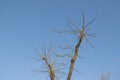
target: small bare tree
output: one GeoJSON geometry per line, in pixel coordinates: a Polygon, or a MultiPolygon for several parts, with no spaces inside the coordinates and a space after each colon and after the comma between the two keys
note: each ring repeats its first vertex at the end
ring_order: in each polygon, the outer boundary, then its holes
{"type": "Polygon", "coordinates": [[[102,74],[100,78],[100,80],[109,80],[111,76],[111,73],[109,71],[108,73],[102,74]]]}
{"type": "Polygon", "coordinates": [[[37,61],[40,61],[45,64],[43,66],[42,65],[40,69],[36,70],[33,70],[36,72],[44,74],[42,73],[48,73],[49,76],[51,80],[56,80],[54,79],[59,80],[61,76],[65,75],[65,72],[61,70],[64,69],[66,65],[65,62],[58,58],[62,57],[64,57],[58,54],[54,51],[53,50],[51,45],[48,50],[45,48],[40,50],[42,51],[40,52],[35,48],[33,46],[33,48],[38,55],[37,58],[36,56],[37,61]]]}
{"type": "MultiPolygon", "coordinates": [[[[68,19],[68,26],[70,30],[68,31],[62,30],[64,31],[57,31],[55,30],[56,32],[61,33],[65,33],[72,34],[76,36],[77,36],[78,40],[75,46],[74,48],[73,46],[73,55],[69,58],[71,58],[71,60],[69,64],[70,64],[68,68],[67,66],[68,69],[67,78],[67,80],[71,80],[72,75],[74,68],[75,62],[79,54],[78,55],[79,51],[79,48],[84,38],[93,48],[95,48],[89,41],[87,38],[87,36],[93,36],[96,34],[89,34],[84,31],[89,27],[89,26],[96,18],[96,17],[87,24],[85,24],[84,12],[83,14],[82,12],[82,22],[83,20],[82,25],[83,26],[79,28],[76,24],[68,19]]],[[[51,55],[55,55],[53,56],[57,58],[56,59],[67,56],[69,55],[63,55],[55,53],[55,51],[51,49],[50,48],[47,54],[46,51],[41,55],[36,49],[34,49],[36,52],[40,54],[40,57],[42,61],[46,64],[48,68],[47,68],[48,70],[46,71],[45,69],[44,72],[48,72],[49,74],[49,76],[51,80],[55,80],[55,78],[59,80],[59,79],[56,75],[56,69],[54,68],[58,67],[57,68],[62,66],[62,68],[64,64],[66,67],[66,63],[65,61],[60,63],[59,62],[61,61],[58,61],[59,65],[58,66],[54,66],[55,62],[57,65],[57,61],[52,57],[53,61],[53,63],[51,63],[49,57],[50,59],[51,55]]],[[[61,71],[63,75],[64,72],[61,71]]],[[[41,71],[43,71],[42,69],[41,71]]]]}

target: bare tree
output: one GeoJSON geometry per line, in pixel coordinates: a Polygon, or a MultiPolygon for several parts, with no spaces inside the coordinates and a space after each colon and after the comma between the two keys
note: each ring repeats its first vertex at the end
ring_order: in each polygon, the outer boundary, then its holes
{"type": "MultiPolygon", "coordinates": [[[[96,18],[96,17],[87,24],[85,24],[85,20],[84,13],[82,13],[82,22],[83,20],[82,25],[82,27],[78,27],[75,23],[68,19],[68,23],[67,23],[70,30],[68,31],[62,30],[64,31],[59,31],[55,30],[56,32],[61,33],[65,33],[72,34],[76,36],[77,36],[78,40],[74,48],[72,45],[72,47],[70,46],[68,47],[73,49],[73,55],[69,58],[71,58],[71,60],[69,64],[70,64],[68,68],[67,66],[68,70],[67,77],[67,80],[71,80],[72,75],[74,68],[75,62],[78,56],[79,56],[78,52],[79,54],[79,48],[84,38],[93,48],[95,48],[89,41],[87,38],[87,36],[93,36],[96,34],[89,34],[84,31],[89,27],[89,26],[96,18]]],[[[54,60],[53,61],[51,64],[49,57],[50,59],[51,55],[55,55],[53,56],[57,59],[59,58],[69,56],[67,55],[57,54],[54,50],[50,48],[48,51],[48,52],[47,54],[45,50],[45,52],[41,52],[43,53],[42,55],[34,48],[35,51],[40,54],[40,57],[42,61],[46,64],[48,68],[47,69],[49,70],[44,70],[44,72],[48,72],[51,80],[55,80],[55,78],[59,80],[59,79],[56,74],[56,70],[59,70],[55,68],[58,68],[64,65],[66,66],[66,62],[65,61],[58,64],[60,65],[57,66],[53,66],[58,63],[56,62],[58,61],[54,60]]],[[[61,71],[63,75],[64,72],[61,71]]],[[[43,71],[42,69],[41,71],[43,71]]],[[[52,58],[53,60],[53,57],[52,58]]]]}
{"type": "Polygon", "coordinates": [[[38,51],[33,47],[36,52],[37,54],[38,52],[38,57],[37,57],[39,62],[40,61],[41,61],[45,63],[46,65],[46,67],[41,70],[35,70],[36,72],[40,72],[44,73],[45,72],[49,73],[50,78],[51,80],[55,80],[55,73],[53,67],[53,66],[50,62],[49,60],[50,56],[50,50],[46,51],[46,49],[40,51],[42,51],[42,53],[41,53],[38,51]]]}
{"type": "Polygon", "coordinates": [[[102,74],[100,78],[100,80],[109,80],[111,76],[111,73],[109,71],[108,73],[102,74]]]}
{"type": "Polygon", "coordinates": [[[67,60],[63,60],[60,58],[65,56],[67,55],[62,55],[58,53],[58,55],[55,51],[55,50],[52,49],[52,47],[51,45],[48,49],[44,48],[44,50],[42,47],[41,51],[38,51],[34,46],[33,48],[37,54],[37,57],[34,58],[38,60],[36,61],[40,61],[40,62],[45,64],[43,65],[42,65],[40,69],[36,70],[33,70],[36,72],[44,74],[44,73],[48,73],[49,76],[47,77],[50,77],[51,80],[59,80],[61,77],[62,75],[62,77],[67,74],[62,70],[66,67],[66,64],[68,64],[64,62],[67,60]]]}

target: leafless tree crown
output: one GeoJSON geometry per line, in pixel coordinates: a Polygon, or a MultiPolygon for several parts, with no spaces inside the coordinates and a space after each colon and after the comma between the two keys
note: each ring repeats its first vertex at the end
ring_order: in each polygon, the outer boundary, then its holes
{"type": "MultiPolygon", "coordinates": [[[[48,51],[44,50],[46,51],[42,51],[42,54],[38,52],[34,47],[34,50],[39,54],[39,58],[44,62],[47,67],[47,71],[45,68],[39,71],[46,72],[48,73],[51,80],[55,80],[55,79],[59,80],[61,76],[66,75],[66,73],[62,70],[63,66],[65,67],[66,65],[68,69],[67,78],[67,80],[71,80],[72,75],[74,68],[75,62],[78,56],[79,56],[78,52],[79,54],[79,48],[84,38],[85,38],[88,43],[94,48],[95,48],[89,41],[87,38],[87,36],[94,36],[94,34],[89,34],[84,31],[88,28],[89,25],[95,21],[96,17],[87,24],[85,24],[85,17],[83,12],[82,14],[82,27],[80,28],[73,22],[71,20],[67,19],[68,21],[68,23],[67,24],[70,30],[66,31],[65,30],[61,31],[54,30],[59,33],[65,33],[72,34],[76,36],[77,36],[78,40],[74,47],[69,46],[70,49],[73,49],[73,54],[74,55],[70,56],[70,58],[71,59],[68,67],[67,65],[68,63],[66,61],[62,62],[60,62],[64,60],[62,60],[57,62],[57,59],[68,56],[70,55],[63,54],[59,53],[61,54],[56,53],[55,50],[50,47],[50,49],[48,51]],[[63,74],[58,77],[57,72],[58,70],[58,74],[63,74]],[[51,58],[52,60],[51,62],[50,58],[51,56],[55,56],[51,58]]],[[[70,45],[68,42],[67,45],[70,45]]],[[[103,80],[105,79],[100,79],[103,80]]]]}

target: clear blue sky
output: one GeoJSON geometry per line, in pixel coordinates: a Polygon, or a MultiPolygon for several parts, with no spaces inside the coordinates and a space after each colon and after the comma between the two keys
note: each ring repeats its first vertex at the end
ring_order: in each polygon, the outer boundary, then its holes
{"type": "Polygon", "coordinates": [[[90,31],[96,32],[99,37],[96,38],[91,40],[92,44],[100,51],[96,51],[87,44],[82,43],[82,48],[80,48],[81,52],[80,55],[84,57],[84,59],[80,59],[76,62],[80,62],[80,64],[77,64],[79,69],[81,73],[85,73],[83,75],[73,76],[73,80],[98,80],[101,74],[106,72],[110,72],[112,73],[111,80],[120,80],[120,35],[119,37],[120,31],[120,1],[118,0],[0,0],[0,80],[42,80],[43,76],[38,75],[31,71],[31,70],[35,65],[34,60],[30,58],[36,55],[32,47],[33,45],[37,47],[39,50],[42,44],[46,45],[52,41],[56,44],[61,44],[61,42],[57,39],[60,39],[57,34],[56,34],[50,30],[54,28],[61,29],[66,29],[67,27],[65,21],[66,23],[66,19],[65,17],[69,18],[73,20],[80,26],[82,18],[81,14],[82,10],[85,12],[86,22],[87,22],[93,18],[97,14],[98,16],[96,20],[91,26],[93,27],[90,31]]]}

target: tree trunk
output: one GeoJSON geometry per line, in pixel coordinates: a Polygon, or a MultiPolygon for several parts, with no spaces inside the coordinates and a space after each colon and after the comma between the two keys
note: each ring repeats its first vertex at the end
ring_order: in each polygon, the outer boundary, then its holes
{"type": "Polygon", "coordinates": [[[69,71],[67,78],[67,80],[71,80],[72,73],[74,68],[74,64],[77,58],[78,54],[79,47],[82,41],[83,37],[83,35],[80,39],[79,37],[79,40],[75,47],[75,51],[73,56],[71,60],[69,71]]]}

